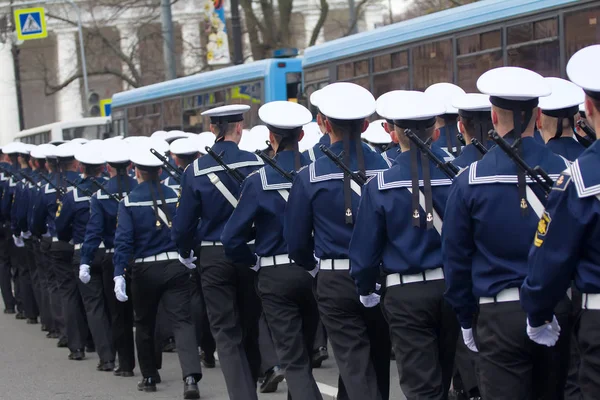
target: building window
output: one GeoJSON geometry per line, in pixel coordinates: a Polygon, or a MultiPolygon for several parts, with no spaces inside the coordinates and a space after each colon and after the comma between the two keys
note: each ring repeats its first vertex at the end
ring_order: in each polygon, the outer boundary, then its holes
{"type": "Polygon", "coordinates": [[[555,76],[560,76],[560,50],[559,45],[557,19],[553,18],[512,26],[507,28],[507,34],[508,44],[507,48],[508,60],[508,65],[521,67],[533,70],[547,77],[555,76]]]}
{"type": "Polygon", "coordinates": [[[453,78],[453,52],[451,39],[442,41],[424,44],[416,47],[412,49],[413,59],[413,75],[414,77],[413,90],[424,90],[429,86],[435,83],[444,82],[452,82],[453,78]]]}
{"type": "Polygon", "coordinates": [[[376,98],[387,92],[394,90],[408,90],[410,87],[410,82],[409,73],[408,69],[403,69],[401,70],[393,71],[376,75],[374,76],[373,80],[374,84],[373,93],[376,98]]]}
{"type": "Polygon", "coordinates": [[[576,52],[581,49],[588,46],[600,43],[600,7],[596,7],[564,15],[565,29],[566,57],[567,61],[576,52]]]}
{"type": "Polygon", "coordinates": [[[477,92],[476,81],[482,74],[490,69],[503,66],[502,50],[497,51],[491,52],[481,54],[481,53],[458,58],[457,63],[458,80],[457,85],[464,89],[467,92],[477,92]]]}

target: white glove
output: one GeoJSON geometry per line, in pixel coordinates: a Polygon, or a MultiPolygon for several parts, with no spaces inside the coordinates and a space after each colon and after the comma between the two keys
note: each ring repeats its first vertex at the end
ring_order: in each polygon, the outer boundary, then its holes
{"type": "Polygon", "coordinates": [[[381,284],[377,283],[375,285],[376,291],[379,291],[381,288],[382,287],[381,284]]]}
{"type": "Polygon", "coordinates": [[[530,339],[536,343],[550,347],[554,346],[558,340],[560,333],[561,329],[555,316],[553,316],[552,322],[544,324],[538,327],[531,327],[527,319],[527,333],[530,339]]]}
{"type": "Polygon", "coordinates": [[[21,237],[24,239],[30,239],[32,235],[30,231],[26,231],[28,232],[23,232],[21,233],[21,237]]]}
{"type": "Polygon", "coordinates": [[[377,306],[380,302],[380,295],[379,295],[375,293],[372,293],[366,296],[360,295],[360,301],[365,307],[370,308],[377,306]]]}
{"type": "Polygon", "coordinates": [[[467,329],[461,328],[464,343],[468,349],[474,352],[478,352],[478,349],[476,345],[474,340],[472,328],[467,329]]]}
{"type": "Polygon", "coordinates": [[[79,278],[82,283],[87,284],[91,279],[90,270],[90,266],[86,264],[82,264],[79,268],[79,278]]]}
{"type": "Polygon", "coordinates": [[[125,302],[128,300],[128,296],[126,294],[126,285],[125,278],[122,276],[118,276],[113,278],[113,279],[115,283],[114,290],[117,300],[121,302],[125,302]]]}
{"type": "Polygon", "coordinates": [[[260,261],[260,257],[257,257],[257,259],[255,265],[250,269],[256,272],[258,272],[261,268],[260,261]]]}
{"type": "Polygon", "coordinates": [[[24,247],[24,243],[23,239],[19,236],[18,238],[16,235],[13,235],[13,239],[15,246],[20,248],[24,247]]]}
{"type": "Polygon", "coordinates": [[[316,267],[313,269],[309,271],[306,271],[314,278],[316,278],[317,273],[318,274],[320,267],[321,266],[317,263],[316,267]]]}
{"type": "Polygon", "coordinates": [[[178,254],[179,260],[186,268],[191,269],[195,269],[196,267],[197,266],[193,263],[197,260],[197,257],[194,257],[194,253],[192,249],[188,258],[183,258],[180,254],[179,256],[178,254]]]}

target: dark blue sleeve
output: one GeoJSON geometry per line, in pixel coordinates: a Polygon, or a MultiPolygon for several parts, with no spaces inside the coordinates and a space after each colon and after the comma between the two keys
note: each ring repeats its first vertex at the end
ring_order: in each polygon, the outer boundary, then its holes
{"type": "Polygon", "coordinates": [[[85,238],[81,248],[81,264],[91,265],[95,257],[96,252],[102,241],[104,230],[104,219],[101,205],[95,194],[91,197],[90,206],[90,216],[86,228],[85,238]]]}
{"type": "Polygon", "coordinates": [[[10,182],[12,182],[12,178],[7,181],[2,198],[1,204],[0,205],[2,214],[6,222],[7,221],[11,221],[11,209],[13,200],[14,188],[10,186],[10,182]]]}
{"type": "MultiPolygon", "coordinates": [[[[471,328],[473,317],[478,307],[476,298],[473,294],[472,273],[472,258],[476,250],[474,241],[470,214],[460,186],[460,176],[451,187],[446,206],[442,234],[442,250],[446,288],[445,297],[457,314],[461,327],[466,329],[471,328]]],[[[464,177],[468,176],[468,171],[464,177]]]]}
{"type": "Polygon", "coordinates": [[[12,199],[12,203],[10,211],[11,230],[14,236],[20,236],[21,230],[19,224],[21,209],[21,204],[23,200],[22,192],[23,193],[21,182],[15,187],[12,199]]]}
{"type": "Polygon", "coordinates": [[[31,197],[30,191],[29,184],[24,184],[21,188],[20,195],[16,201],[18,205],[17,219],[17,223],[18,227],[21,232],[28,232],[28,225],[27,220],[29,209],[30,195],[31,197]]]}
{"type": "Polygon", "coordinates": [[[201,212],[202,204],[199,191],[195,190],[193,183],[195,178],[193,165],[191,163],[182,176],[181,185],[181,194],[177,208],[177,213],[172,225],[172,239],[176,244],[180,254],[185,258],[189,257],[190,251],[194,246],[197,227],[201,212]]]}
{"type": "MultiPolygon", "coordinates": [[[[288,200],[286,207],[284,219],[284,235],[288,248],[290,259],[294,260],[297,264],[308,270],[312,270],[316,265],[314,254],[313,219],[312,206],[304,176],[298,175],[294,181],[288,200]]],[[[308,171],[306,168],[300,174],[307,175],[308,171]]]]}
{"type": "Polygon", "coordinates": [[[64,196],[61,203],[59,203],[58,209],[56,215],[55,222],[57,235],[58,239],[64,241],[69,242],[72,238],[72,225],[75,214],[75,204],[73,198],[73,192],[71,191],[64,196]]]}
{"type": "Polygon", "coordinates": [[[548,199],[548,203],[540,221],[529,256],[528,274],[521,288],[521,304],[529,319],[531,326],[537,327],[552,319],[555,306],[564,297],[573,277],[575,267],[578,265],[582,246],[586,245],[585,237],[586,221],[590,214],[581,206],[582,202],[577,195],[575,187],[572,183],[565,191],[557,190],[552,190],[548,199]]]}
{"type": "Polygon", "coordinates": [[[123,200],[119,205],[117,221],[117,227],[115,235],[115,252],[113,257],[114,271],[114,276],[120,276],[124,274],[127,267],[134,254],[133,248],[134,246],[134,223],[130,212],[132,211],[125,206],[123,200]]]}
{"type": "Polygon", "coordinates": [[[363,191],[359,205],[353,232],[349,248],[349,255],[351,268],[350,273],[355,281],[359,295],[367,295],[375,290],[383,251],[385,246],[386,220],[383,210],[377,202],[376,197],[379,192],[377,184],[377,179],[372,179],[368,184],[363,187],[363,191]]]}
{"type": "Polygon", "coordinates": [[[251,233],[256,213],[258,209],[259,194],[254,186],[252,177],[245,180],[242,186],[241,193],[238,204],[225,226],[221,236],[221,240],[224,246],[225,252],[228,257],[235,261],[252,266],[256,265],[256,257],[246,242],[251,233]]]}
{"type": "Polygon", "coordinates": [[[32,214],[30,229],[33,234],[39,236],[43,234],[47,231],[46,220],[48,213],[47,201],[49,196],[43,193],[44,189],[42,188],[40,193],[36,200],[36,203],[32,210],[33,216],[32,214]]]}

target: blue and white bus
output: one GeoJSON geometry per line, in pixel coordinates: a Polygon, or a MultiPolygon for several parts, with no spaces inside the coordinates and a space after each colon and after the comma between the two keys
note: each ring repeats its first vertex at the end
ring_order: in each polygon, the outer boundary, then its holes
{"type": "Polygon", "coordinates": [[[227,104],[246,104],[252,106],[243,123],[247,129],[259,124],[258,109],[264,103],[277,100],[297,100],[302,79],[301,68],[301,59],[292,58],[262,60],[246,64],[238,65],[146,86],[115,94],[112,99],[112,114],[113,130],[117,135],[134,136],[147,136],[158,130],[179,130],[198,133],[208,130],[208,120],[200,115],[204,110],[227,104]]]}
{"type": "Polygon", "coordinates": [[[377,97],[386,92],[397,89],[423,90],[432,84],[440,82],[453,82],[467,91],[476,91],[476,81],[483,72],[498,66],[518,66],[528,68],[548,77],[566,77],[565,63],[578,50],[586,46],[600,43],[600,2],[596,0],[483,0],[474,3],[404,21],[366,32],[331,41],[305,49],[303,60],[304,83],[304,97],[309,98],[311,93],[329,83],[340,81],[354,82],[368,89],[377,97]]]}

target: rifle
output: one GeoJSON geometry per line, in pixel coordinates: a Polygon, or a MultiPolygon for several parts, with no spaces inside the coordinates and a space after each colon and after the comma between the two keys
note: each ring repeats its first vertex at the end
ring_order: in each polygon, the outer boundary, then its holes
{"type": "Polygon", "coordinates": [[[65,192],[66,193],[63,188],[60,188],[55,185],[48,177],[42,174],[40,174],[40,176],[51,188],[55,189],[60,196],[64,196],[65,192]]]}
{"type": "Polygon", "coordinates": [[[488,150],[480,141],[475,138],[474,137],[471,141],[471,144],[483,155],[485,155],[488,151],[488,150]]]}
{"type": "Polygon", "coordinates": [[[0,171],[5,173],[18,180],[19,181],[24,180],[28,181],[32,185],[37,187],[37,182],[34,181],[33,178],[18,170],[10,171],[2,167],[0,167],[0,171]]]}
{"type": "Polygon", "coordinates": [[[428,158],[445,174],[451,179],[454,179],[460,170],[460,169],[450,162],[445,162],[441,160],[434,154],[429,146],[424,142],[410,129],[406,129],[405,132],[406,137],[414,143],[426,156],[428,158]]]}
{"type": "Polygon", "coordinates": [[[293,178],[294,178],[293,174],[285,171],[280,167],[278,166],[276,162],[265,153],[261,150],[256,150],[255,153],[256,154],[264,161],[264,163],[269,165],[270,166],[283,177],[290,182],[293,182],[293,178]]]}
{"type": "Polygon", "coordinates": [[[361,186],[367,183],[368,178],[363,171],[353,172],[342,160],[343,155],[343,151],[339,156],[334,154],[329,148],[324,145],[320,145],[319,149],[329,158],[347,175],[356,183],[361,186]]]}
{"type": "Polygon", "coordinates": [[[526,174],[544,190],[546,196],[549,194],[554,183],[548,174],[539,166],[532,168],[523,160],[516,150],[521,142],[521,138],[517,138],[513,144],[511,145],[494,130],[490,130],[489,135],[492,140],[516,163],[518,167],[522,169],[526,174]]]}
{"type": "Polygon", "coordinates": [[[95,185],[102,193],[102,191],[107,194],[110,198],[116,201],[117,203],[121,201],[121,199],[112,193],[108,192],[105,188],[101,183],[93,179],[91,181],[93,185],[95,185]]]}
{"type": "Polygon", "coordinates": [[[585,132],[587,136],[595,140],[597,139],[596,133],[593,128],[589,126],[585,120],[581,119],[577,121],[576,125],[585,132]]]}
{"type": "Polygon", "coordinates": [[[212,157],[239,185],[243,185],[242,184],[246,177],[241,173],[235,169],[230,168],[223,160],[222,155],[223,153],[220,155],[216,153],[208,146],[206,146],[205,149],[208,155],[212,157]]]}
{"type": "Polygon", "coordinates": [[[179,185],[181,181],[182,171],[178,168],[172,165],[165,156],[161,154],[157,151],[151,147],[150,152],[162,162],[165,169],[170,176],[171,176],[179,185]]]}
{"type": "Polygon", "coordinates": [[[82,192],[85,195],[89,197],[90,197],[94,194],[92,192],[87,189],[81,187],[74,182],[65,177],[64,180],[70,185],[76,188],[82,192]]]}
{"type": "Polygon", "coordinates": [[[457,134],[456,136],[458,141],[464,146],[466,146],[465,138],[464,138],[462,134],[457,134]]]}

